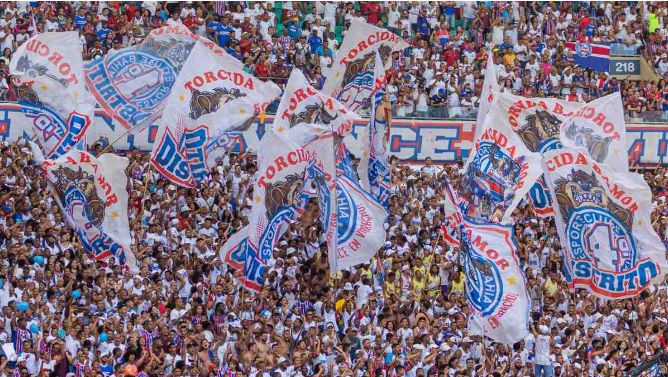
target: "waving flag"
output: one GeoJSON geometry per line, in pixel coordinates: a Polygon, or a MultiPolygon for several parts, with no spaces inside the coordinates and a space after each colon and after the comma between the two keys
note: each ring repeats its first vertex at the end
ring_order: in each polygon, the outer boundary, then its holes
{"type": "Polygon", "coordinates": [[[18,48],[10,63],[10,70],[16,85],[18,101],[27,119],[32,123],[35,134],[47,158],[56,158],[80,144],[85,144],[85,134],[91,122],[95,106],[95,100],[86,89],[83,71],[83,59],[81,53],[78,32],[59,32],[55,33],[43,33],[29,39],[18,48]]]}
{"type": "Polygon", "coordinates": [[[362,182],[368,182],[368,190],[386,209],[389,203],[391,178],[389,146],[391,111],[390,104],[386,96],[385,87],[386,82],[380,54],[376,51],[376,58],[374,80],[376,84],[373,94],[373,100],[368,129],[368,136],[366,144],[362,144],[364,151],[360,160],[360,173],[362,182]]]}
{"type": "MultiPolygon", "coordinates": [[[[551,150],[561,148],[561,143],[559,139],[562,123],[570,116],[574,114],[581,104],[553,98],[527,98],[504,93],[497,93],[498,100],[497,104],[507,116],[508,123],[522,141],[529,151],[542,153],[551,150]]],[[[529,195],[538,216],[546,217],[554,214],[549,193],[542,176],[532,186],[529,191],[529,195]]]]}
{"type": "Polygon", "coordinates": [[[540,155],[529,150],[511,128],[508,119],[508,115],[500,106],[495,105],[499,101],[498,96],[485,122],[482,133],[475,143],[470,155],[470,162],[463,175],[463,181],[460,187],[460,207],[464,216],[493,222],[508,221],[513,211],[540,175],[540,155]]]}
{"type": "Polygon", "coordinates": [[[338,101],[320,92],[311,86],[302,72],[298,69],[293,69],[278,107],[273,124],[273,132],[280,134],[293,127],[300,124],[316,124],[330,127],[332,131],[342,134],[348,133],[352,130],[353,122],[362,118],[350,111],[338,101]]]}
{"type": "MultiPolygon", "coordinates": [[[[483,87],[480,96],[479,106],[477,114],[473,141],[477,140],[481,133],[487,115],[494,99],[494,93],[497,93],[501,91],[501,87],[498,82],[494,67],[494,63],[492,51],[489,51],[487,59],[487,63],[484,76],[483,87]]],[[[466,167],[471,159],[469,158],[467,161],[466,167]]]]}
{"type": "Polygon", "coordinates": [[[610,46],[603,44],[597,44],[586,42],[566,42],[564,45],[566,49],[573,51],[573,59],[574,63],[586,68],[590,68],[598,72],[608,72],[610,69],[610,46]]]}
{"type": "Polygon", "coordinates": [[[451,246],[459,248],[460,244],[459,233],[462,222],[462,216],[460,210],[460,203],[459,198],[455,190],[446,177],[444,193],[444,213],[445,221],[441,228],[445,242],[451,246]]]}
{"type": "Polygon", "coordinates": [[[302,190],[311,157],[302,146],[325,132],[325,128],[302,124],[291,129],[280,135],[268,132],[262,140],[260,149],[263,153],[259,157],[257,178],[253,191],[253,204],[249,218],[249,224],[224,244],[220,252],[223,259],[233,267],[244,267],[244,285],[254,291],[260,291],[264,281],[264,273],[271,258],[274,247],[287,228],[289,220],[293,220],[303,206],[299,201],[302,200],[302,190]]]}
{"type": "Polygon", "coordinates": [[[217,55],[207,47],[203,41],[198,41],[184,65],[173,87],[167,103],[168,111],[163,114],[151,155],[151,162],[156,169],[174,183],[187,187],[194,187],[208,177],[211,163],[220,153],[226,151],[221,146],[228,146],[232,138],[229,132],[244,130],[253,122],[255,115],[259,113],[280,94],[280,89],[272,83],[265,83],[240,69],[234,58],[224,55],[217,55]],[[219,154],[214,153],[218,149],[219,154]]]}
{"type": "Polygon", "coordinates": [[[71,150],[57,159],[41,161],[39,157],[36,158],[46,172],[46,178],[55,199],[63,211],[68,222],[75,230],[85,250],[91,259],[108,261],[113,258],[118,264],[129,266],[131,272],[137,272],[136,260],[130,248],[131,240],[127,210],[128,206],[127,179],[125,171],[128,164],[128,159],[110,153],[106,153],[97,158],[87,152],[71,150]]]}
{"type": "MultiPolygon", "coordinates": [[[[102,108],[127,129],[137,132],[152,124],[161,116],[168,97],[182,67],[195,44],[198,40],[217,57],[226,55],[225,51],[206,38],[194,34],[181,24],[173,26],[166,26],[153,30],[141,44],[110,52],[103,56],[86,64],[85,69],[86,83],[102,108]]],[[[241,69],[241,63],[234,59],[236,65],[241,69]]],[[[77,49],[79,44],[77,36],[77,49]]]]}
{"type": "Polygon", "coordinates": [[[484,335],[500,343],[513,344],[520,341],[529,334],[529,318],[530,302],[526,287],[526,280],[518,261],[517,246],[512,226],[470,221],[465,218],[462,225],[461,240],[462,251],[461,260],[465,276],[465,294],[471,313],[469,320],[471,335],[484,335]]]}
{"type": "Polygon", "coordinates": [[[580,107],[575,113],[564,120],[560,133],[560,138],[564,146],[579,149],[586,152],[597,163],[604,164],[614,171],[621,172],[628,172],[628,156],[627,152],[624,113],[621,94],[617,92],[594,100],[580,107]]]}
{"type": "Polygon", "coordinates": [[[611,168],[597,162],[583,152],[570,148],[546,152],[543,157],[545,176],[553,198],[555,198],[556,223],[559,236],[565,248],[565,258],[566,275],[572,288],[584,288],[596,295],[608,299],[633,297],[648,287],[652,282],[657,283],[662,281],[668,269],[665,246],[652,227],[650,215],[652,207],[650,189],[639,174],[614,172],[611,168]]]}
{"type": "Polygon", "coordinates": [[[392,53],[410,47],[407,43],[392,32],[355,19],[353,20],[335,57],[330,71],[324,84],[323,92],[337,99],[353,112],[370,107],[372,96],[375,86],[374,70],[376,59],[376,51],[380,56],[384,72],[391,68],[392,62],[392,53]]]}

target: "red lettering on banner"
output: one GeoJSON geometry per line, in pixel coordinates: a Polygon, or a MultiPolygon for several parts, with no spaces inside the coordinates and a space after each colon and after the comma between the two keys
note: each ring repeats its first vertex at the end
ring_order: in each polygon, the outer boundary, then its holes
{"type": "Polygon", "coordinates": [[[222,69],[215,71],[208,71],[194,77],[183,85],[190,91],[201,88],[205,83],[208,84],[219,80],[224,81],[231,81],[235,86],[239,86],[250,90],[254,90],[254,83],[253,79],[237,72],[233,72],[222,69]]]}
{"type": "Polygon", "coordinates": [[[350,49],[348,52],[339,62],[340,65],[347,65],[359,55],[376,44],[377,43],[386,41],[393,43],[397,42],[399,39],[395,34],[388,31],[383,31],[368,35],[367,38],[362,40],[357,43],[357,45],[350,49]]]}
{"type": "Polygon", "coordinates": [[[318,94],[310,85],[305,88],[300,88],[295,90],[293,94],[289,99],[289,104],[290,102],[289,108],[285,110],[281,116],[282,119],[287,119],[290,117],[291,113],[295,111],[300,103],[309,98],[318,94]]]}
{"type": "Polygon", "coordinates": [[[288,152],[287,156],[279,156],[275,158],[271,165],[267,167],[262,175],[258,178],[257,185],[262,188],[266,188],[267,182],[266,180],[271,180],[277,172],[281,172],[283,169],[303,163],[309,162],[309,157],[307,152],[301,148],[297,149],[297,150],[288,152]]]}

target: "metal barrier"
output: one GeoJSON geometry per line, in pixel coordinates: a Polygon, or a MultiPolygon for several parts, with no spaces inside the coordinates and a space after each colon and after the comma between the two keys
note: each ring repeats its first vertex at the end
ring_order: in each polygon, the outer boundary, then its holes
{"type": "Polygon", "coordinates": [[[661,354],[654,357],[644,362],[637,367],[629,373],[628,377],[664,377],[668,376],[668,354],[661,354]]]}

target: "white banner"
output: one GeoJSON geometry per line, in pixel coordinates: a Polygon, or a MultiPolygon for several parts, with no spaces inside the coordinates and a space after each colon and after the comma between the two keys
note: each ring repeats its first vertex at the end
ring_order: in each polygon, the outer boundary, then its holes
{"type": "Polygon", "coordinates": [[[571,116],[566,118],[561,126],[560,139],[564,146],[578,149],[586,152],[594,161],[606,165],[614,171],[619,172],[628,172],[628,154],[626,148],[626,135],[623,104],[621,94],[617,92],[594,100],[582,106],[571,116]]]}
{"type": "Polygon", "coordinates": [[[482,131],[471,152],[470,162],[463,175],[463,181],[460,187],[460,203],[463,215],[477,219],[495,222],[508,222],[514,210],[541,174],[540,154],[531,152],[512,129],[507,121],[508,117],[501,107],[497,105],[498,95],[486,120],[482,131]]]}
{"type": "Polygon", "coordinates": [[[79,144],[85,144],[85,135],[94,115],[95,101],[92,95],[86,90],[80,41],[78,32],[53,32],[40,34],[29,39],[16,50],[10,62],[10,72],[16,84],[17,97],[22,110],[34,125],[30,137],[34,134],[45,152],[46,158],[57,158],[79,144]]]}
{"type": "Polygon", "coordinates": [[[278,107],[272,128],[274,132],[280,133],[301,123],[323,125],[340,134],[350,133],[354,121],[358,121],[362,118],[350,111],[338,101],[320,92],[311,86],[300,69],[293,69],[278,107]]]}
{"type": "Polygon", "coordinates": [[[472,335],[484,335],[498,342],[511,345],[524,339],[529,333],[529,318],[530,302],[526,287],[526,279],[520,266],[517,254],[517,245],[512,226],[487,223],[478,223],[465,219],[462,226],[461,243],[462,250],[461,259],[465,277],[465,293],[471,312],[469,320],[469,328],[472,335]]]}
{"type": "MultiPolygon", "coordinates": [[[[487,65],[485,71],[482,91],[480,95],[478,112],[476,119],[476,126],[474,130],[474,134],[473,141],[477,140],[481,132],[487,115],[489,111],[494,98],[494,93],[498,93],[501,91],[501,87],[498,82],[494,67],[494,64],[492,52],[490,51],[487,58],[487,65]]],[[[468,167],[468,159],[466,165],[468,167]]]]}
{"type": "Polygon", "coordinates": [[[371,104],[371,95],[374,90],[375,82],[374,77],[375,53],[379,52],[383,66],[383,73],[392,67],[392,53],[408,48],[408,44],[392,32],[369,24],[363,21],[353,19],[344,39],[334,59],[323,88],[323,92],[337,99],[353,112],[363,108],[369,108],[371,104]]]}
{"type": "Polygon", "coordinates": [[[55,160],[47,160],[42,163],[49,185],[54,197],[63,211],[69,223],[75,230],[85,250],[92,259],[127,265],[133,273],[138,272],[134,255],[130,248],[131,242],[127,209],[128,205],[127,178],[125,170],[128,165],[128,159],[110,153],[106,153],[97,158],[86,152],[72,150],[55,160]]]}
{"type": "Polygon", "coordinates": [[[598,163],[577,149],[563,149],[546,152],[543,157],[545,176],[555,203],[555,216],[558,233],[565,250],[566,277],[572,288],[583,288],[602,298],[626,298],[636,296],[653,282],[661,282],[668,270],[664,244],[653,229],[650,216],[652,207],[650,188],[639,174],[613,172],[608,166],[598,163]]]}
{"type": "Polygon", "coordinates": [[[158,131],[151,158],[152,165],[174,183],[187,187],[194,187],[209,176],[210,164],[221,154],[226,152],[222,147],[230,144],[229,131],[242,131],[252,124],[255,115],[259,113],[280,94],[280,89],[272,83],[266,83],[242,71],[233,58],[227,55],[216,55],[200,40],[196,44],[179,75],[167,102],[168,111],[163,114],[158,131]]]}

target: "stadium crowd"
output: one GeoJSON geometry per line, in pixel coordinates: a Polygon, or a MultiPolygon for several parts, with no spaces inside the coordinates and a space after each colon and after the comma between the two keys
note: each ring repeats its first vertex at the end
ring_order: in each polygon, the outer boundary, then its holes
{"type": "Polygon", "coordinates": [[[574,101],[584,101],[620,90],[625,98],[626,110],[636,115],[644,111],[668,111],[668,57],[666,47],[668,9],[665,3],[627,2],[458,2],[448,1],[387,4],[383,2],[165,2],[3,2],[0,11],[0,70],[4,73],[0,80],[0,88],[8,99],[15,98],[7,72],[8,62],[17,46],[36,32],[79,30],[81,37],[82,51],[86,59],[93,59],[114,50],[140,43],[152,29],[165,24],[184,24],[197,34],[206,36],[215,41],[244,63],[246,71],[281,84],[286,82],[292,68],[302,69],[316,87],[321,87],[350,21],[356,18],[390,29],[408,41],[412,46],[395,57],[389,91],[397,115],[426,115],[429,109],[443,109],[435,114],[446,116],[470,116],[477,106],[488,49],[494,50],[497,77],[504,90],[526,96],[557,96],[574,101]],[[607,72],[597,72],[574,65],[572,52],[564,49],[564,42],[585,40],[597,43],[617,43],[643,54],[654,63],[661,78],[658,82],[609,79],[607,72]]]}
{"type": "MultiPolygon", "coordinates": [[[[378,377],[531,376],[539,371],[546,376],[619,376],[668,351],[668,282],[649,289],[633,300],[602,301],[583,291],[569,292],[561,272],[561,249],[552,219],[540,219],[526,202],[514,214],[520,256],[531,298],[531,336],[510,347],[468,333],[464,281],[456,250],[440,237],[445,178],[457,185],[459,165],[406,167],[393,160],[393,182],[386,245],[371,262],[330,277],[315,202],[310,203],[304,216],[292,225],[275,250],[263,291],[253,296],[240,287],[240,271],[230,270],[217,254],[220,246],[248,220],[256,158],[249,154],[227,154],[211,172],[211,180],[195,190],[176,187],[150,169],[147,154],[129,153],[130,219],[134,252],[141,266],[139,275],[131,276],[116,264],[91,261],[66,223],[25,143],[21,141],[0,146],[0,345],[0,376],[80,376],[378,377]]],[[[6,76],[11,52],[33,32],[81,29],[83,53],[88,59],[140,41],[151,28],[167,23],[181,23],[229,48],[256,75],[284,83],[292,67],[303,69],[318,88],[350,20],[358,16],[402,34],[413,46],[396,60],[390,90],[395,107],[410,107],[419,112],[427,106],[454,108],[474,100],[481,87],[485,47],[495,50],[499,79],[507,89],[526,96],[557,95],[583,100],[619,89],[625,95],[627,109],[639,112],[668,103],[668,91],[662,83],[618,82],[571,65],[560,44],[578,38],[620,40],[661,58],[656,69],[668,71],[663,54],[666,4],[602,3],[395,3],[281,3],[99,2],[47,2],[27,3],[3,2],[0,67],[6,76]]],[[[668,168],[644,172],[654,194],[653,224],[664,241],[668,222],[668,168]]],[[[11,94],[11,81],[3,78],[0,85],[11,94]]],[[[664,362],[657,372],[668,375],[664,362]]]]}

